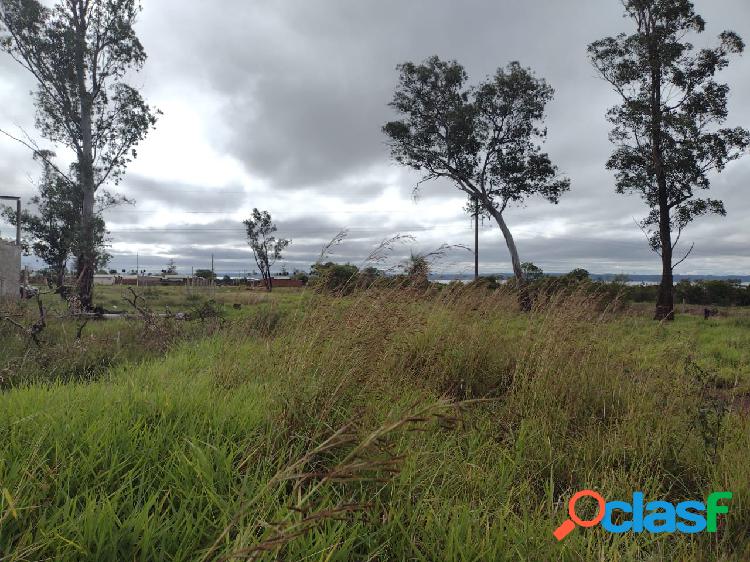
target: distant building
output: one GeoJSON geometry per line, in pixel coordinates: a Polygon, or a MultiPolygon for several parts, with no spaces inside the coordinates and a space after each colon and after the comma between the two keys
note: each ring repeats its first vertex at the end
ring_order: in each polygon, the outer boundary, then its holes
{"type": "MultiPolygon", "coordinates": [[[[272,288],[299,287],[303,287],[305,283],[301,280],[292,278],[289,276],[279,276],[277,277],[272,277],[272,288]]],[[[266,285],[262,279],[253,279],[250,284],[255,287],[263,287],[266,285]]]]}
{"type": "Polygon", "coordinates": [[[134,274],[130,275],[122,275],[118,277],[116,284],[127,285],[152,286],[161,284],[161,278],[157,276],[137,275],[134,274]]]}
{"type": "Polygon", "coordinates": [[[120,277],[119,275],[109,274],[94,274],[94,285],[113,285],[118,284],[120,277]]]}
{"type": "Polygon", "coordinates": [[[184,285],[193,277],[190,275],[169,274],[160,276],[160,281],[162,285],[184,285]]]}
{"type": "Polygon", "coordinates": [[[0,240],[0,298],[20,298],[21,253],[21,246],[0,240]]]}
{"type": "Polygon", "coordinates": [[[138,276],[134,274],[129,274],[125,275],[120,275],[118,278],[117,284],[126,285],[133,285],[133,286],[137,285],[138,276]]]}

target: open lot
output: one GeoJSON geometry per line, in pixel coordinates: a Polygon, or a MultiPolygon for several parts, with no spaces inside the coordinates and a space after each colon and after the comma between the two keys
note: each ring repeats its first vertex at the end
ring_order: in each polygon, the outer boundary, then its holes
{"type": "MultiPolygon", "coordinates": [[[[672,324],[654,323],[632,307],[614,311],[582,294],[556,298],[528,314],[518,313],[513,294],[477,289],[369,290],[343,298],[289,290],[270,294],[231,288],[216,290],[214,313],[185,322],[167,318],[89,322],[76,340],[77,321],[50,315],[40,348],[30,343],[16,326],[1,325],[3,391],[0,395],[0,550],[3,560],[241,559],[326,560],[574,560],[587,559],[742,560],[750,557],[750,320],[730,313],[705,321],[700,316],[681,316],[672,324]],[[566,517],[566,502],[572,492],[594,486],[606,497],[628,498],[634,490],[669,501],[704,499],[712,490],[732,490],[731,509],[717,534],[614,535],[597,528],[576,531],[559,544],[551,533],[566,517]]],[[[198,309],[206,303],[176,287],[142,291],[153,311],[198,309]]],[[[97,290],[99,302],[122,307],[121,286],[97,290]]],[[[34,320],[33,300],[15,312],[34,320]]]]}

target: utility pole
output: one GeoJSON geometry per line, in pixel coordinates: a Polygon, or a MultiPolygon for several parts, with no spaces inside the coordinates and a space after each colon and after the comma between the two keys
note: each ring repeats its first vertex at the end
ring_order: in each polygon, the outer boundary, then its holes
{"type": "Polygon", "coordinates": [[[21,247],[21,201],[20,197],[16,199],[17,207],[17,211],[16,240],[16,244],[21,247]]]}
{"type": "Polygon", "coordinates": [[[137,251],[136,258],[136,285],[138,288],[139,284],[140,271],[139,266],[139,254],[137,251]]]}
{"type": "Polygon", "coordinates": [[[475,259],[475,270],[474,275],[475,281],[479,276],[479,250],[478,246],[479,240],[479,203],[478,198],[474,198],[475,208],[474,219],[475,225],[475,241],[474,239],[475,247],[474,255],[475,259]]]}

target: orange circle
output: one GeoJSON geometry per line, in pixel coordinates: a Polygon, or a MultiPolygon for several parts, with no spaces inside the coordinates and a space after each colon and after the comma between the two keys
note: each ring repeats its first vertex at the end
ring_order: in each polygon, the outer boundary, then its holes
{"type": "Polygon", "coordinates": [[[571,520],[579,526],[586,528],[595,526],[602,520],[605,514],[606,503],[603,497],[595,491],[589,490],[583,490],[578,492],[570,499],[568,512],[571,520]],[[575,511],[575,505],[578,500],[586,496],[594,498],[599,503],[599,511],[596,517],[591,520],[583,520],[578,517],[575,511]]]}

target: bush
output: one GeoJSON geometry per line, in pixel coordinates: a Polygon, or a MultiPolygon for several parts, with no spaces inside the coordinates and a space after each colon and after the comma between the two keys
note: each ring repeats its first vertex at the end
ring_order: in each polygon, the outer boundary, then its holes
{"type": "Polygon", "coordinates": [[[358,267],[351,264],[338,264],[331,262],[323,264],[317,263],[312,266],[308,284],[318,291],[342,296],[351,294],[356,290],[366,289],[385,280],[384,273],[373,267],[368,267],[360,271],[358,267]]]}

